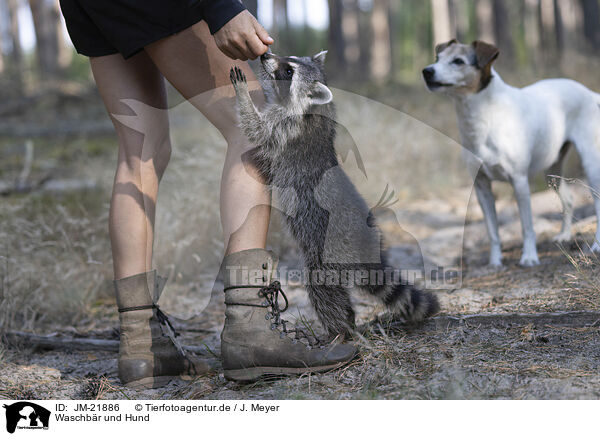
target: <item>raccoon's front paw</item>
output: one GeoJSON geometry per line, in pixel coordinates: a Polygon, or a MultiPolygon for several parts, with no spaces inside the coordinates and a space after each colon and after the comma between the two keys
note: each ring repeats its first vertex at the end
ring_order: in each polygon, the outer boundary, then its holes
{"type": "Polygon", "coordinates": [[[247,80],[245,75],[240,68],[236,66],[236,67],[231,68],[230,73],[230,79],[233,85],[237,93],[242,90],[247,89],[247,80]]]}

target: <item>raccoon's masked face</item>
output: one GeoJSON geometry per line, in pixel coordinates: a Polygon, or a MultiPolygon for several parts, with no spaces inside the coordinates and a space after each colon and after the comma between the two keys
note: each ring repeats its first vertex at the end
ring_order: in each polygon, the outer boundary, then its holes
{"type": "Polygon", "coordinates": [[[267,102],[282,105],[294,113],[299,114],[306,113],[312,105],[328,105],[332,100],[332,93],[326,85],[326,80],[324,72],[324,63],[327,52],[323,51],[312,57],[281,57],[267,52],[261,56],[261,70],[259,74],[259,79],[264,90],[267,102]]]}

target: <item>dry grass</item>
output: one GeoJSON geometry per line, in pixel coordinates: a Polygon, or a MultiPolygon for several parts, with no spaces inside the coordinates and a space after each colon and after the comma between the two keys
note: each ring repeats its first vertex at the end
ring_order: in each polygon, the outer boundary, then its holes
{"type": "Polygon", "coordinates": [[[106,288],[106,279],[110,262],[105,230],[99,223],[106,223],[106,209],[87,204],[85,196],[58,199],[31,195],[18,199],[5,200],[0,207],[0,219],[3,223],[0,233],[0,262],[3,298],[0,304],[0,328],[18,328],[33,329],[40,322],[78,324],[90,309],[89,305],[100,295],[100,291],[106,288]]]}
{"type": "MultiPolygon", "coordinates": [[[[94,362],[106,360],[105,374],[92,377],[78,374],[60,382],[41,371],[50,382],[39,389],[29,382],[6,384],[0,392],[2,398],[220,398],[334,399],[407,398],[582,398],[598,396],[598,331],[586,326],[561,327],[504,325],[488,329],[466,326],[439,331],[429,327],[419,332],[372,324],[359,339],[361,357],[343,369],[324,374],[268,380],[246,385],[227,382],[220,376],[199,379],[193,384],[140,393],[117,386],[113,355],[100,353],[93,359],[79,352],[66,355],[8,350],[2,358],[14,370],[37,362],[44,368],[59,368],[62,373],[71,374],[75,366],[100,374],[94,362]]],[[[112,269],[107,231],[108,201],[115,159],[114,143],[86,152],[87,137],[62,144],[55,144],[51,157],[39,154],[36,162],[95,179],[103,186],[99,192],[51,196],[39,194],[5,198],[0,203],[0,329],[64,330],[67,325],[81,331],[117,326],[112,293],[112,269]],[[74,149],[84,150],[72,157],[74,149]]],[[[210,292],[223,251],[218,203],[220,174],[226,145],[216,130],[187,104],[173,108],[173,156],[161,187],[156,227],[155,266],[170,277],[166,309],[177,314],[191,315],[204,309],[198,302],[210,292]]],[[[401,201],[394,206],[401,210],[466,187],[466,175],[459,158],[460,147],[441,133],[391,108],[343,94],[339,103],[340,118],[349,132],[339,136],[342,149],[356,143],[368,177],[358,169],[357,157],[350,153],[343,165],[371,205],[375,204],[388,184],[401,201]]],[[[472,295],[486,297],[474,307],[479,311],[506,311],[586,308],[599,310],[598,260],[567,249],[563,257],[551,243],[539,254],[552,260],[534,274],[516,267],[503,273],[484,272],[466,279],[472,295]],[[534,287],[536,295],[519,292],[534,287]]],[[[455,121],[450,104],[420,90],[409,90],[388,98],[406,102],[408,112],[451,135],[455,121]]],[[[296,261],[297,253],[275,217],[268,244],[286,260],[296,261]]],[[[478,262],[486,256],[477,251],[467,263],[468,271],[482,271],[478,262]]],[[[520,250],[519,243],[507,250],[508,262],[516,265],[520,250]]],[[[19,170],[17,158],[5,174],[19,170]]],[[[456,294],[449,294],[448,300],[457,299],[456,294]]]]}
{"type": "Polygon", "coordinates": [[[597,254],[589,252],[589,246],[586,250],[578,244],[577,246],[579,253],[572,254],[561,248],[565,256],[573,267],[574,272],[566,274],[568,288],[582,301],[584,307],[587,307],[592,310],[600,310],[600,279],[599,270],[600,260],[597,254]]]}

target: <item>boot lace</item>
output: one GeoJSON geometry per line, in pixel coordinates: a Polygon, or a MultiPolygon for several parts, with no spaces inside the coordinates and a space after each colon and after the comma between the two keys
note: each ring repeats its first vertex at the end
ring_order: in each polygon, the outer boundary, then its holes
{"type": "Polygon", "coordinates": [[[293,335],[292,340],[293,344],[299,341],[306,344],[308,348],[318,347],[323,345],[321,340],[312,332],[297,326],[293,328],[288,327],[289,321],[282,318],[281,315],[288,309],[289,305],[288,299],[283,290],[279,281],[274,281],[266,286],[240,285],[225,288],[225,291],[232,289],[249,288],[260,288],[258,296],[266,299],[262,304],[242,303],[227,303],[225,304],[267,308],[268,312],[265,316],[266,320],[271,320],[271,329],[280,331],[280,339],[293,335]],[[282,308],[280,307],[279,298],[280,294],[286,305],[282,308]]]}
{"type": "Polygon", "coordinates": [[[155,314],[159,324],[160,328],[164,335],[168,337],[177,351],[182,357],[183,359],[187,361],[190,369],[190,375],[197,375],[197,371],[194,363],[190,358],[188,354],[180,343],[176,338],[180,335],[173,326],[169,318],[160,308],[156,303],[150,304],[152,305],[138,306],[118,309],[119,313],[125,312],[151,309],[155,310],[155,314]]]}

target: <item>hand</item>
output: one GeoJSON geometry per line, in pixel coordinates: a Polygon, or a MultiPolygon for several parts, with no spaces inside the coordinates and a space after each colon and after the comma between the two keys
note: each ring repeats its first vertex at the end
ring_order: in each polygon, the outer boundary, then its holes
{"type": "Polygon", "coordinates": [[[268,51],[268,46],[274,42],[267,32],[249,12],[245,10],[238,14],[214,34],[215,41],[219,49],[226,55],[234,60],[238,59],[244,61],[250,59],[254,59],[268,51]]]}

